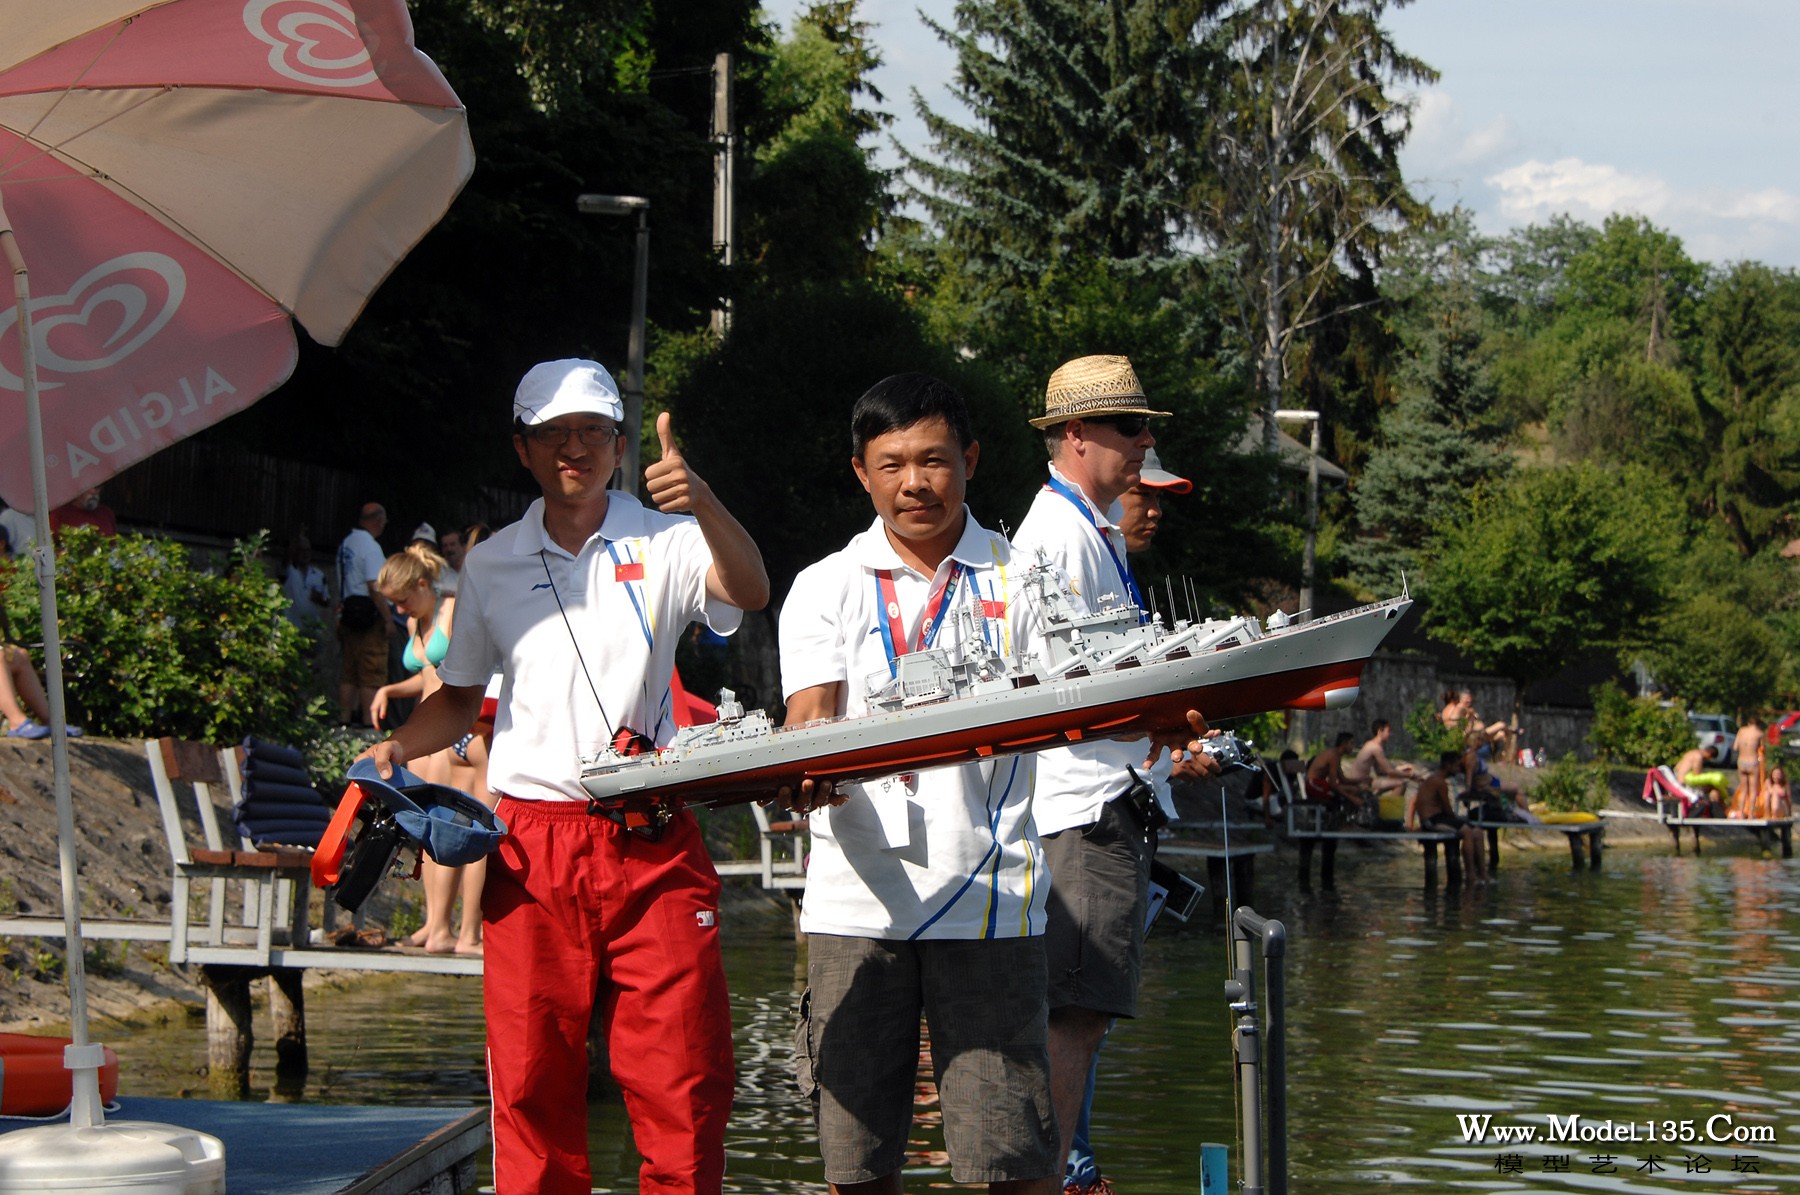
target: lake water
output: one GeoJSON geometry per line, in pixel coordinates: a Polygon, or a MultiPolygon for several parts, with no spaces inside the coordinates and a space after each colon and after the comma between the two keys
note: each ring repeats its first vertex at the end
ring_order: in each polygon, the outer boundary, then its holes
{"type": "MultiPolygon", "coordinates": [[[[1296,891],[1288,857],[1260,860],[1256,908],[1289,927],[1289,1099],[1292,1190],[1322,1195],[1382,1189],[1643,1193],[1796,1191],[1800,1179],[1800,863],[1759,857],[1747,839],[1698,858],[1614,849],[1599,873],[1570,871],[1565,853],[1506,853],[1497,880],[1452,893],[1422,891],[1418,858],[1360,862],[1346,850],[1335,891],[1296,891]],[[1637,1130],[1639,1141],[1501,1144],[1497,1131],[1521,1125],[1546,1135],[1550,1116],[1599,1132],[1637,1130]],[[1462,1117],[1491,1116],[1487,1141],[1465,1141],[1462,1117]]],[[[1143,1017],[1115,1031],[1104,1056],[1096,1115],[1100,1164],[1127,1195],[1198,1192],[1198,1143],[1220,1141],[1236,1144],[1222,922],[1153,933],[1147,952],[1143,1017]]],[[[378,980],[308,996],[312,1070],[300,1091],[272,1093],[273,1051],[260,1039],[255,1060],[257,1097],[339,1103],[476,1104],[485,1101],[478,983],[441,977],[378,980]]],[[[823,1191],[807,1113],[795,1096],[789,1066],[797,964],[785,914],[725,919],[739,1071],[727,1191],[823,1191]]],[[[205,1094],[203,1028],[197,1021],[107,1037],[125,1060],[125,1090],[134,1095],[205,1094]]],[[[598,1189],[635,1192],[636,1159],[617,1098],[594,1103],[591,1142],[598,1189]]],[[[938,1133],[925,1106],[908,1187],[951,1187],[938,1133]]]]}

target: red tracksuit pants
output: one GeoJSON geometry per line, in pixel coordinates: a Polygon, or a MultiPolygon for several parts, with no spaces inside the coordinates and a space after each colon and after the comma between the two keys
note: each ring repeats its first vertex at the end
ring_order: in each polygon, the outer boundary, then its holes
{"type": "Polygon", "coordinates": [[[591,1185],[587,1140],[587,1032],[595,1000],[601,1005],[613,1076],[621,1088],[642,1163],[639,1191],[715,1195],[722,1187],[725,1131],[735,1085],[730,1016],[716,927],[719,882],[691,813],[680,814],[654,844],[588,812],[582,803],[501,800],[497,811],[510,833],[490,862],[484,897],[484,997],[498,1195],[588,1195],[591,1185]]]}

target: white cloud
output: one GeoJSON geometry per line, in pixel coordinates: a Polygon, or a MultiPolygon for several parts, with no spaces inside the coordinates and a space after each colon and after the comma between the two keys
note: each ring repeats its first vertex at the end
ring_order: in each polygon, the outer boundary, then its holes
{"type": "Polygon", "coordinates": [[[1606,163],[1591,163],[1573,156],[1546,162],[1533,158],[1488,175],[1484,181],[1493,193],[1499,217],[1508,226],[1539,222],[1562,212],[1596,225],[1612,214],[1641,215],[1683,237],[1692,256],[1709,262],[1751,257],[1780,264],[1793,260],[1796,245],[1800,243],[1800,195],[1775,187],[1741,192],[1715,188],[1678,188],[1656,174],[1626,172],[1606,163]]]}
{"type": "Polygon", "coordinates": [[[1451,95],[1441,87],[1433,87],[1413,95],[1412,130],[1407,142],[1408,159],[1414,164],[1414,172],[1428,176],[1450,172],[1461,173],[1472,167],[1479,167],[1520,148],[1517,131],[1510,117],[1500,115],[1473,130],[1468,129],[1462,110],[1451,95]]]}

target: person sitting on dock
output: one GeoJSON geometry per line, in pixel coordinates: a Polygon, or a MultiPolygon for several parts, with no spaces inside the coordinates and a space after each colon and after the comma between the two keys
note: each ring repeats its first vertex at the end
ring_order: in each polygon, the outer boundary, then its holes
{"type": "Polygon", "coordinates": [[[1404,789],[1408,781],[1416,778],[1416,769],[1409,763],[1394,764],[1386,757],[1385,746],[1394,733],[1389,720],[1379,719],[1372,724],[1371,735],[1361,746],[1352,760],[1341,761],[1341,771],[1345,779],[1378,796],[1385,791],[1404,789]]]}
{"type": "Polygon", "coordinates": [[[599,1010],[613,1077],[623,1092],[641,1165],[639,1190],[717,1195],[722,1186],[734,1071],[730,1010],[718,937],[718,878],[691,810],[637,832],[596,812],[578,777],[582,758],[626,731],[665,745],[675,732],[668,689],[677,643],[692,620],[727,634],[768,599],[768,579],[757,547],[704,481],[686,466],[665,413],[657,421],[663,456],[644,473],[653,508],[606,486],[622,460],[623,406],[615,381],[598,362],[562,359],[528,370],[513,397],[513,448],[543,494],[520,519],[469,551],[439,688],[424,699],[401,729],[369,752],[381,773],[454,745],[478,719],[490,675],[502,675],[488,779],[508,835],[490,860],[483,901],[484,999],[494,1143],[494,1188],[502,1195],[587,1195],[592,1187],[587,1118],[589,1024],[599,1010]]]}
{"type": "Polygon", "coordinates": [[[1459,690],[1445,690],[1440,697],[1446,703],[1439,717],[1445,727],[1466,733],[1473,732],[1479,733],[1487,742],[1503,746],[1510,730],[1506,722],[1483,723],[1474,706],[1474,697],[1471,689],[1463,688],[1459,690]]]}
{"type": "Polygon", "coordinates": [[[1541,820],[1529,809],[1529,802],[1518,785],[1504,781],[1489,768],[1494,743],[1485,729],[1473,728],[1465,733],[1466,750],[1461,754],[1465,784],[1463,800],[1470,803],[1476,816],[1481,820],[1496,821],[1514,821],[1536,825],[1541,820]]]}
{"type": "Polygon", "coordinates": [[[1773,819],[1792,818],[1791,794],[1787,775],[1783,766],[1777,763],[1769,772],[1764,792],[1764,802],[1767,817],[1773,819]]]}
{"type": "Polygon", "coordinates": [[[1455,831],[1458,836],[1466,869],[1473,879],[1485,879],[1485,859],[1479,831],[1454,812],[1450,801],[1449,777],[1462,769],[1463,754],[1448,750],[1440,755],[1438,766],[1421,780],[1416,791],[1407,804],[1405,823],[1407,830],[1446,829],[1455,831]]]}
{"type": "MultiPolygon", "coordinates": [[[[929,768],[835,789],[808,780],[778,795],[791,809],[811,813],[812,851],[799,924],[808,939],[808,989],[802,1002],[796,1063],[802,1091],[813,1100],[819,1143],[831,1191],[898,1192],[913,1118],[921,1011],[928,1025],[952,1176],[959,1183],[986,1182],[991,1192],[1048,1195],[1060,1190],[1062,1170],[1050,1084],[1044,940],[1049,876],[1032,816],[1035,755],[929,768]]],[[[870,713],[864,677],[895,674],[900,657],[939,647],[958,654],[986,640],[1009,654],[1040,650],[1037,612],[1017,586],[1026,566],[1005,538],[976,524],[963,500],[979,454],[963,399],[949,384],[912,372],[884,378],[858,399],[852,413],[853,467],[878,516],[843,549],[801,571],[780,613],[779,642],[787,725],[870,713]]]]}
{"type": "Polygon", "coordinates": [[[1365,794],[1360,784],[1346,777],[1344,766],[1344,756],[1356,738],[1350,732],[1339,732],[1332,746],[1319,752],[1308,764],[1305,776],[1306,797],[1309,801],[1334,805],[1347,805],[1358,814],[1362,811],[1365,801],[1365,794]]]}
{"type": "Polygon", "coordinates": [[[1726,779],[1724,772],[1717,769],[1717,749],[1710,744],[1691,748],[1679,758],[1672,770],[1676,782],[1695,796],[1694,800],[1684,805],[1683,817],[1726,817],[1726,807],[1723,799],[1726,779]]]}

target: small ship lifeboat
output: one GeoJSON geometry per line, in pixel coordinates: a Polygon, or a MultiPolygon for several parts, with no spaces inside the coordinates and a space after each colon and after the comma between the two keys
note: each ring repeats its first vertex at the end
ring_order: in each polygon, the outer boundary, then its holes
{"type": "MultiPolygon", "coordinates": [[[[72,1093],[71,1072],[64,1067],[64,1049],[71,1039],[0,1032],[0,1116],[52,1116],[70,1107],[72,1093]]],[[[118,1091],[119,1063],[114,1050],[106,1048],[100,1075],[101,1097],[108,1104],[115,1099],[118,1091]]]]}

